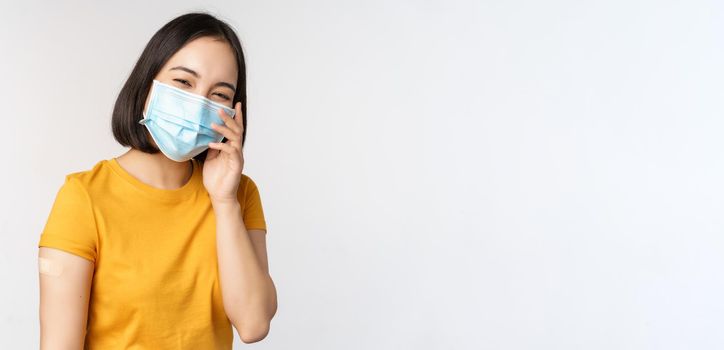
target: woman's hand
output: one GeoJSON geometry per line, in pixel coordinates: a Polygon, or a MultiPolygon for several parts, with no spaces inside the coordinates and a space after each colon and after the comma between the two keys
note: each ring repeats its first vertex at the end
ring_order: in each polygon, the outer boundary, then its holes
{"type": "Polygon", "coordinates": [[[238,203],[237,192],[240,181],[244,163],[242,146],[243,120],[241,112],[241,102],[237,102],[235,109],[235,118],[231,118],[223,109],[219,109],[219,114],[226,125],[212,124],[212,128],[223,135],[228,140],[217,143],[209,143],[209,148],[203,167],[203,183],[207,190],[213,204],[238,203]]]}

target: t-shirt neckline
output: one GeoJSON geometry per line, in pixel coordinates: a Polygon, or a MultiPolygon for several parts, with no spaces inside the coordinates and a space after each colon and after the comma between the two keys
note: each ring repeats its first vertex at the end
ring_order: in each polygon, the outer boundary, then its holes
{"type": "Polygon", "coordinates": [[[170,200],[173,201],[180,200],[189,197],[198,190],[202,183],[200,167],[197,160],[192,158],[191,162],[193,166],[192,175],[190,179],[182,186],[176,189],[163,189],[154,187],[141,181],[122,168],[115,157],[107,160],[107,162],[113,171],[134,187],[154,198],[164,201],[170,200]]]}

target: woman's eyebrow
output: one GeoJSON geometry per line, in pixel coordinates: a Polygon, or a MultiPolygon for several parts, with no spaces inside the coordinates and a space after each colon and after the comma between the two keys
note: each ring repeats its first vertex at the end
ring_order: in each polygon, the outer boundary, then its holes
{"type": "MultiPolygon", "coordinates": [[[[199,74],[193,70],[183,66],[178,66],[168,69],[171,70],[181,70],[191,74],[196,78],[200,78],[199,74]]],[[[215,84],[214,83],[214,87],[219,86],[227,87],[234,91],[236,91],[236,87],[232,84],[227,82],[219,82],[215,84]]]]}
{"type": "Polygon", "coordinates": [[[214,83],[214,87],[219,86],[227,87],[232,90],[235,91],[237,91],[236,90],[235,86],[227,82],[219,82],[215,84],[214,83]]]}

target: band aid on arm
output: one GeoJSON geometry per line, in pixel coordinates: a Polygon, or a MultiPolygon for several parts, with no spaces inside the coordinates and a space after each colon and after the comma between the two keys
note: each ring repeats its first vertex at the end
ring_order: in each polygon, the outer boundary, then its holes
{"type": "Polygon", "coordinates": [[[58,262],[49,258],[39,257],[39,273],[52,276],[60,276],[63,271],[63,266],[58,262]]]}

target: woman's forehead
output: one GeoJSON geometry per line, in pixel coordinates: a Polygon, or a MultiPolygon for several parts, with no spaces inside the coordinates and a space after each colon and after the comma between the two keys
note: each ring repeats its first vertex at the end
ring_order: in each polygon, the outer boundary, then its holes
{"type": "Polygon", "coordinates": [[[234,52],[230,45],[225,41],[210,37],[202,37],[191,41],[178,50],[169,60],[162,70],[167,71],[172,68],[180,66],[185,67],[197,73],[199,79],[218,81],[229,81],[235,85],[238,71],[234,52]]]}

